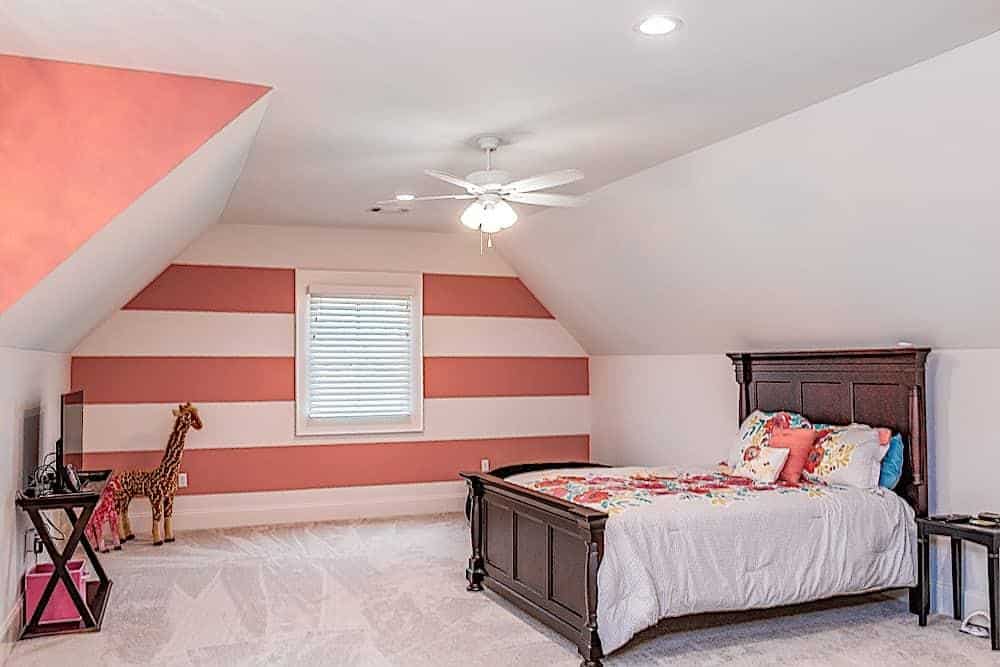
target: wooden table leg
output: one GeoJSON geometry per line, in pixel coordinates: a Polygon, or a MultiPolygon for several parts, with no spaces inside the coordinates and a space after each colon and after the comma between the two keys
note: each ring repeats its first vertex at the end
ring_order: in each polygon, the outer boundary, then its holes
{"type": "Polygon", "coordinates": [[[930,585],[929,562],[929,537],[925,534],[921,534],[918,538],[918,572],[920,594],[919,623],[920,626],[926,626],[930,603],[930,598],[929,591],[930,585]]]}
{"type": "Polygon", "coordinates": [[[962,620],[964,616],[963,605],[963,540],[952,537],[951,543],[952,581],[953,603],[953,617],[957,620],[962,620]]]}
{"type": "Polygon", "coordinates": [[[995,550],[988,554],[989,594],[989,605],[991,629],[991,642],[993,651],[1000,650],[1000,556],[995,550]]]}

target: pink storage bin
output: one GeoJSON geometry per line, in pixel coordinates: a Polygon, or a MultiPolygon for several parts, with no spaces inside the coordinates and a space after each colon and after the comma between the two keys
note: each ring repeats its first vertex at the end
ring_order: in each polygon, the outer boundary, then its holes
{"type": "MultiPolygon", "coordinates": [[[[71,622],[79,622],[81,617],[63,582],[59,580],[39,622],[45,624],[71,622]]],[[[34,566],[25,574],[25,624],[30,620],[36,609],[48,581],[55,567],[50,563],[43,563],[34,566]]],[[[72,560],[66,565],[73,581],[82,598],[86,601],[84,560],[72,560]]]]}

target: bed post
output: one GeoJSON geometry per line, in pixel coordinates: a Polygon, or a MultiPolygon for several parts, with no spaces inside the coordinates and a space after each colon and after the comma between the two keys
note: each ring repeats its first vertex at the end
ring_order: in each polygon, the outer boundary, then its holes
{"type": "Polygon", "coordinates": [[[742,424],[751,411],[750,389],[752,380],[752,374],[751,355],[746,353],[732,353],[727,355],[733,363],[737,382],[740,386],[739,401],[739,424],[742,424]]]}
{"type": "Polygon", "coordinates": [[[588,536],[587,540],[586,582],[585,587],[586,625],[582,628],[578,646],[578,650],[583,660],[580,667],[602,667],[603,651],[597,629],[597,573],[601,558],[601,546],[603,542],[603,521],[599,530],[588,521],[583,527],[588,536]]]}
{"type": "Polygon", "coordinates": [[[469,490],[470,512],[469,516],[472,553],[467,566],[466,575],[468,582],[467,591],[483,591],[482,581],[485,575],[483,556],[483,513],[482,509],[483,489],[481,481],[473,477],[467,477],[467,483],[469,490]]]}

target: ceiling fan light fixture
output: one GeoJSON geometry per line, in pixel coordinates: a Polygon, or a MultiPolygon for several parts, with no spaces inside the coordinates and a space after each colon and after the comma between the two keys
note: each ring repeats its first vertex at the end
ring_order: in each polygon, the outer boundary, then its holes
{"type": "Polygon", "coordinates": [[[674,32],[681,27],[682,21],[678,18],[665,15],[651,15],[635,26],[635,29],[643,35],[654,36],[662,36],[674,32]]]}
{"type": "Polygon", "coordinates": [[[492,199],[478,199],[470,204],[463,213],[460,219],[463,225],[471,229],[487,233],[495,233],[511,227],[518,219],[517,212],[507,203],[500,198],[492,199]]]}

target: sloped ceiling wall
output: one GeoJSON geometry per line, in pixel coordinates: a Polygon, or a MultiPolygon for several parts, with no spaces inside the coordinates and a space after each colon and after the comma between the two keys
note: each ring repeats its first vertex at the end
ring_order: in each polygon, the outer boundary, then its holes
{"type": "Polygon", "coordinates": [[[5,57],[0,59],[5,89],[0,141],[5,159],[0,162],[0,215],[4,219],[0,242],[0,266],[4,267],[0,293],[0,346],[67,352],[93,327],[126,302],[206,227],[218,219],[238,178],[267,105],[266,88],[211,80],[5,57]],[[15,98],[15,81],[20,81],[34,105],[21,101],[7,108],[6,100],[15,98]]]}
{"type": "Polygon", "coordinates": [[[996,262],[1000,231],[1000,34],[993,35],[730,139],[657,166],[599,190],[586,208],[555,210],[532,217],[498,238],[501,250],[529,286],[592,355],[717,352],[733,349],[890,345],[901,339],[942,347],[1000,347],[1000,262],[996,262]]]}
{"type": "Polygon", "coordinates": [[[110,220],[222,128],[267,92],[268,87],[199,78],[0,55],[0,202],[4,233],[0,237],[0,266],[4,266],[4,277],[0,284],[0,313],[5,310],[110,220]]]}

